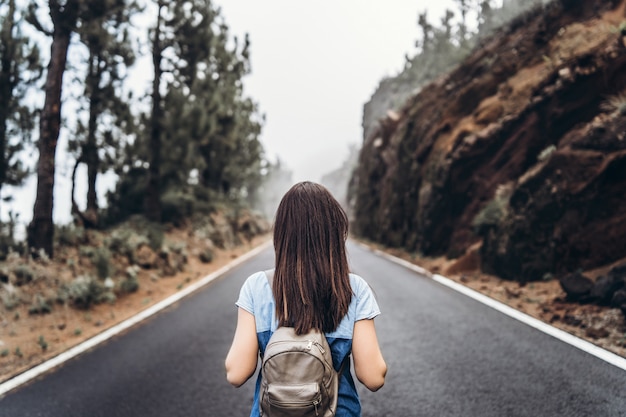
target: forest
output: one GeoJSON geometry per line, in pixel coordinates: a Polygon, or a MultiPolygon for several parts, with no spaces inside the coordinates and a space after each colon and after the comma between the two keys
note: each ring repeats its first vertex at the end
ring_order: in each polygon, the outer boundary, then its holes
{"type": "Polygon", "coordinates": [[[242,39],[232,36],[217,4],[208,0],[179,1],[169,0],[52,0],[40,1],[0,0],[0,208],[5,215],[0,225],[0,318],[3,328],[0,344],[0,381],[53,355],[185,287],[265,240],[269,229],[266,198],[272,194],[263,187],[267,180],[289,182],[291,174],[278,163],[269,162],[259,139],[265,117],[256,102],[244,93],[244,79],[250,72],[251,42],[246,34],[242,39]],[[24,224],[13,209],[14,191],[36,177],[36,195],[29,224],[24,224]],[[54,200],[55,179],[71,176],[71,222],[57,225],[52,217],[54,209],[69,202],[54,200]],[[99,193],[99,182],[112,180],[104,199],[99,193]]]}
{"type": "MultiPolygon", "coordinates": [[[[134,215],[141,215],[155,224],[176,221],[201,213],[210,213],[218,203],[248,208],[255,203],[264,176],[270,175],[273,167],[266,159],[259,138],[264,119],[257,103],[243,93],[243,79],[250,71],[250,40],[231,36],[218,7],[207,0],[181,2],[164,0],[140,2],[130,0],[66,1],[31,1],[3,0],[0,4],[1,33],[0,52],[0,188],[19,187],[29,175],[36,175],[37,187],[32,219],[27,226],[27,250],[36,255],[42,251],[49,257],[54,257],[53,194],[58,146],[62,143],[73,162],[72,177],[72,215],[76,223],[85,228],[103,228],[117,224],[134,215]],[[105,204],[99,204],[96,185],[103,173],[114,173],[116,187],[108,193],[105,204]],[[139,62],[150,63],[139,68],[151,83],[143,90],[132,82],[131,75],[139,62]],[[87,174],[86,195],[76,195],[77,170],[83,168],[87,174]]],[[[23,245],[14,241],[15,217],[12,212],[3,225],[1,252],[6,256],[9,250],[25,250],[23,245]]],[[[6,201],[12,198],[9,193],[2,193],[6,201]]]]}

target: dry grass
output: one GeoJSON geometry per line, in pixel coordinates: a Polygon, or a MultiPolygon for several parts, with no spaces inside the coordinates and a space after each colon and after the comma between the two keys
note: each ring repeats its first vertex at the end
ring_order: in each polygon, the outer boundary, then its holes
{"type": "MultiPolygon", "coordinates": [[[[140,269],[138,273],[139,289],[135,292],[121,296],[115,302],[97,304],[86,310],[79,310],[67,304],[54,304],[49,314],[29,314],[30,305],[22,304],[9,311],[0,304],[0,383],[46,360],[55,356],[113,326],[177,292],[196,281],[226,265],[234,259],[268,240],[268,235],[256,237],[249,242],[230,250],[216,249],[212,263],[202,263],[197,256],[190,256],[184,271],[170,277],[159,277],[155,270],[140,269]]],[[[74,266],[70,272],[66,264],[50,262],[44,268],[51,277],[80,273],[80,268],[90,268],[87,264],[74,266]]],[[[19,290],[46,294],[45,280],[39,280],[31,285],[22,286],[19,290]]],[[[192,246],[188,232],[178,230],[169,235],[168,239],[181,242],[186,241],[192,246]]]]}

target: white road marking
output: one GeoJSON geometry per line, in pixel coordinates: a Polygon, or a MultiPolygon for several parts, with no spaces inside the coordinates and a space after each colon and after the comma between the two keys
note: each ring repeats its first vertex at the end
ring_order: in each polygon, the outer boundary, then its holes
{"type": "Polygon", "coordinates": [[[191,284],[168,298],[161,301],[132,317],[114,326],[70,349],[0,384],[0,398],[5,394],[14,389],[36,378],[71,359],[93,348],[170,306],[203,287],[235,267],[260,253],[273,243],[271,240],[242,255],[218,270],[191,284]]]}
{"type": "Polygon", "coordinates": [[[591,343],[566,332],[528,315],[485,295],[460,284],[448,278],[438,274],[434,274],[418,266],[407,261],[373,248],[363,243],[354,241],[361,247],[404,267],[431,278],[437,282],[469,297],[494,309],[510,317],[530,326],[563,342],[575,347],[623,370],[626,370],[626,358],[620,356],[591,343]]]}

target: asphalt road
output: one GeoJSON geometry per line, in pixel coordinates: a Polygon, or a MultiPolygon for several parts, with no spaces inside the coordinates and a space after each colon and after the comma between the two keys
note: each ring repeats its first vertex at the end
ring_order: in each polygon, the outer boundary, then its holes
{"type": "MultiPolygon", "coordinates": [[[[383,352],[390,368],[386,384],[377,394],[362,389],[363,416],[478,416],[482,417],[525,416],[626,416],[626,372],[510,318],[454,291],[350,243],[350,261],[353,271],[363,276],[374,289],[383,313],[376,321],[383,352]]],[[[233,388],[225,381],[223,363],[231,341],[236,318],[235,302],[241,284],[250,273],[273,266],[273,252],[269,249],[232,270],[219,280],[139,326],[77,358],[36,381],[12,391],[0,400],[0,417],[104,417],[247,416],[251,405],[255,376],[240,389],[233,388]]]]}

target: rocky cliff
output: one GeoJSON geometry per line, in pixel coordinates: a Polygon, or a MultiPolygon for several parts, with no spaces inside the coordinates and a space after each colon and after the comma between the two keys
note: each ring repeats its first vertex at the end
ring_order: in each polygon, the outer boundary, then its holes
{"type": "Polygon", "coordinates": [[[458,67],[412,95],[399,112],[392,112],[365,138],[353,179],[354,231],[361,236],[388,245],[428,255],[460,256],[472,245],[481,241],[482,269],[507,278],[526,281],[609,264],[626,256],[626,42],[626,0],[559,0],[529,11],[487,38],[458,67]]]}

